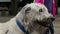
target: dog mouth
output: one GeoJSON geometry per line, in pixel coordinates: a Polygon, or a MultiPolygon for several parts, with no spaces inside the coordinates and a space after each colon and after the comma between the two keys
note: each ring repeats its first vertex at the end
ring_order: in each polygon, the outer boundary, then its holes
{"type": "Polygon", "coordinates": [[[44,19],[41,21],[37,20],[33,21],[33,22],[45,27],[51,26],[50,25],[51,22],[52,24],[52,20],[50,19],[44,19]]]}
{"type": "Polygon", "coordinates": [[[49,17],[48,19],[44,19],[39,21],[40,20],[35,19],[37,20],[32,20],[32,23],[30,23],[29,28],[29,29],[34,30],[38,30],[36,29],[40,28],[45,27],[43,28],[47,27],[48,28],[51,24],[53,22],[49,17]],[[43,27],[41,27],[41,26],[42,26],[43,27]]]}
{"type": "Polygon", "coordinates": [[[36,20],[32,20],[32,22],[34,22],[29,24],[29,29],[32,30],[36,30],[40,28],[41,29],[43,27],[48,27],[50,24],[51,20],[49,19],[47,20],[41,20],[43,21],[36,20]]]}

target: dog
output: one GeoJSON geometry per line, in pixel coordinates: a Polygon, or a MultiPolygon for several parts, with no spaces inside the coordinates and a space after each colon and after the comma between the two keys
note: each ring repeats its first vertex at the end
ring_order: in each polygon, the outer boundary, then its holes
{"type": "Polygon", "coordinates": [[[50,20],[51,22],[53,18],[54,19],[52,15],[48,12],[48,10],[43,4],[37,3],[30,3],[32,4],[28,4],[23,7],[16,16],[7,22],[5,23],[0,23],[0,34],[44,34],[46,30],[47,29],[48,29],[47,25],[48,27],[50,20]]]}

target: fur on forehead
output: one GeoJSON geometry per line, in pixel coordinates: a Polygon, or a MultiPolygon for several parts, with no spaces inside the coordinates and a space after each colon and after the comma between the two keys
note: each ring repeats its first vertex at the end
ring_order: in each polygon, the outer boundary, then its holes
{"type": "Polygon", "coordinates": [[[30,3],[32,4],[28,4],[24,6],[21,10],[21,12],[20,10],[16,17],[19,16],[21,17],[19,18],[23,18],[25,14],[25,10],[29,7],[32,9],[37,9],[37,10],[41,8],[42,9],[45,11],[48,11],[46,7],[42,4],[38,3],[30,3]]]}

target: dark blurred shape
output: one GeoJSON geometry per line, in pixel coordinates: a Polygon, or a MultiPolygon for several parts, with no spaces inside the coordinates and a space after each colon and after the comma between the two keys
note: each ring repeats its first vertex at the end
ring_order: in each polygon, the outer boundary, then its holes
{"type": "Polygon", "coordinates": [[[31,3],[35,0],[22,0],[19,4],[20,7],[22,7],[26,5],[27,3],[31,3]]]}
{"type": "Polygon", "coordinates": [[[60,0],[58,0],[58,7],[60,7],[60,0]]]}

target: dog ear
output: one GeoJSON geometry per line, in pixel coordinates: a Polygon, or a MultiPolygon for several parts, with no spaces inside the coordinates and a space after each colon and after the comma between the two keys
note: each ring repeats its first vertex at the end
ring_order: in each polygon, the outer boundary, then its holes
{"type": "Polygon", "coordinates": [[[32,9],[29,7],[25,10],[25,14],[30,13],[28,12],[32,9]]]}

